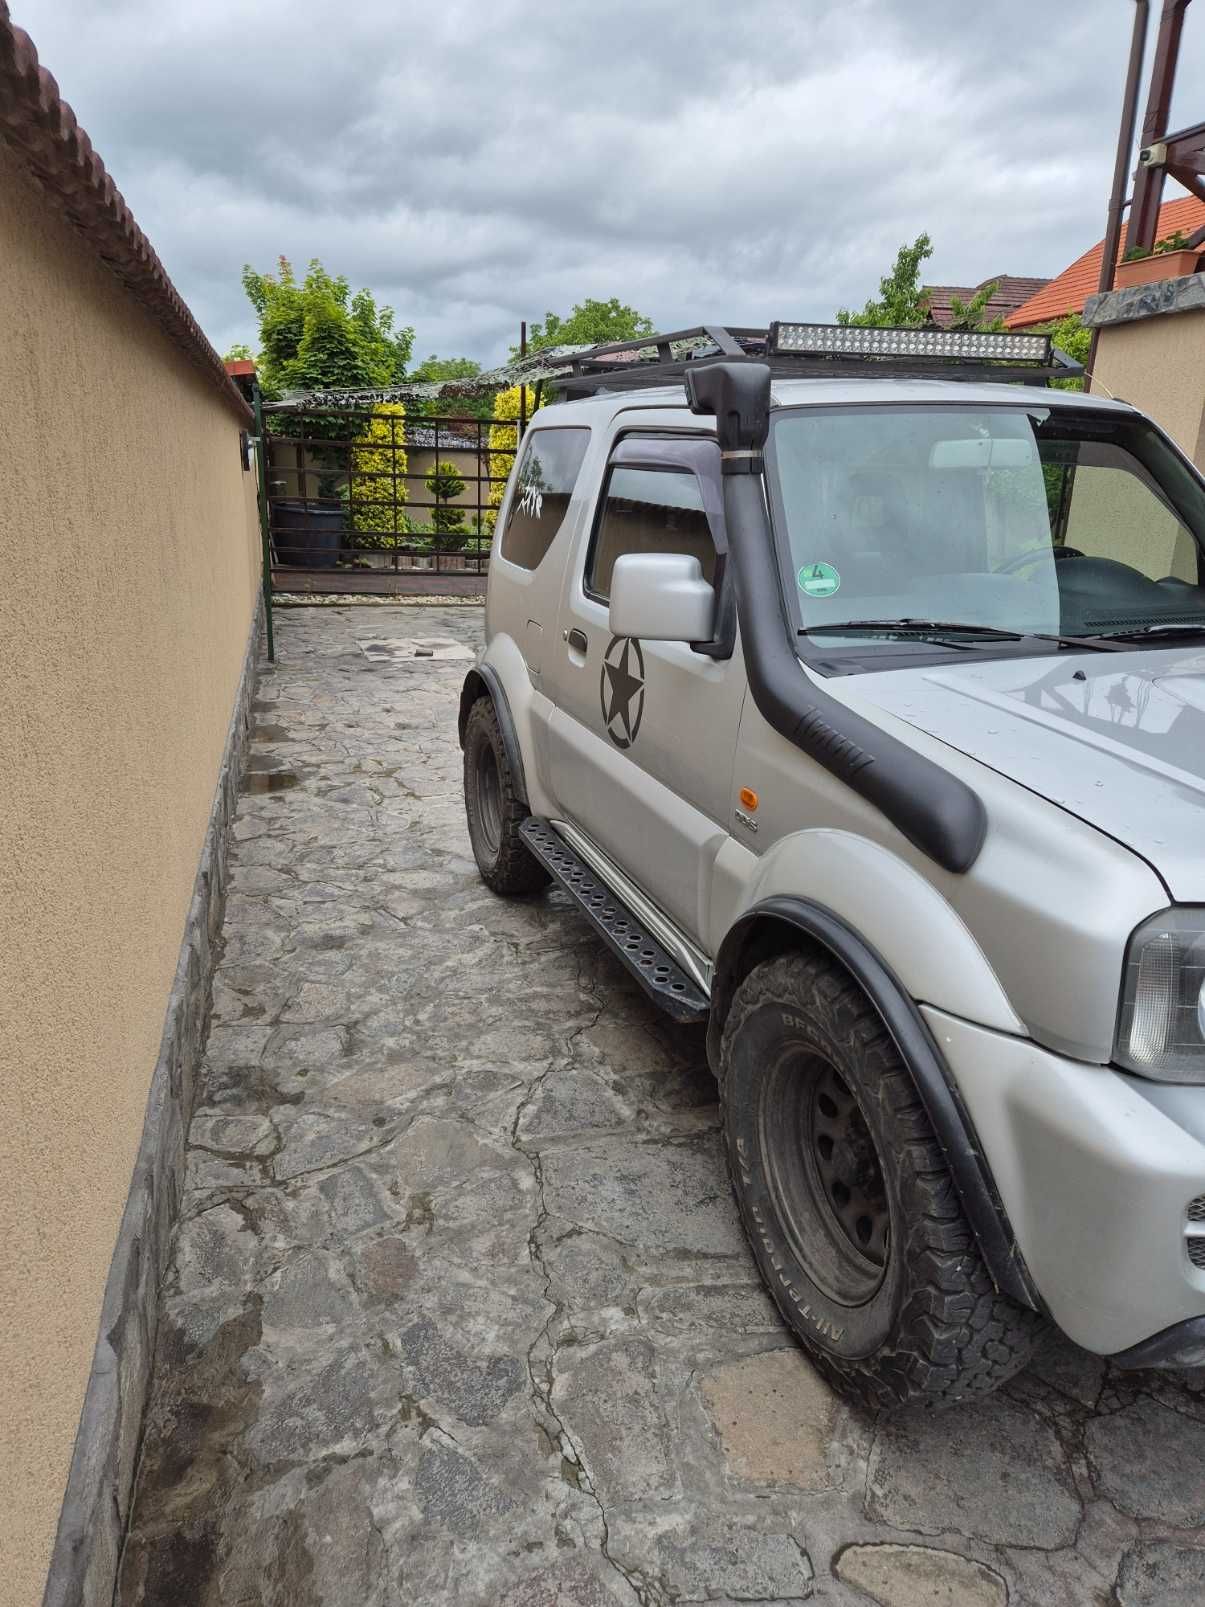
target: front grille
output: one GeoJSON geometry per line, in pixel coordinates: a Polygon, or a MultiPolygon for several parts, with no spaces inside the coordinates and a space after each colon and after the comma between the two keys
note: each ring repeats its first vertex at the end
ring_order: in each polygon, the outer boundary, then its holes
{"type": "Polygon", "coordinates": [[[1186,1211],[1186,1217],[1189,1223],[1205,1222],[1205,1194],[1196,1197],[1189,1202],[1186,1211]]]}
{"type": "Polygon", "coordinates": [[[1186,1239],[1186,1247],[1189,1260],[1197,1268],[1205,1270],[1205,1237],[1191,1237],[1186,1239]]]}

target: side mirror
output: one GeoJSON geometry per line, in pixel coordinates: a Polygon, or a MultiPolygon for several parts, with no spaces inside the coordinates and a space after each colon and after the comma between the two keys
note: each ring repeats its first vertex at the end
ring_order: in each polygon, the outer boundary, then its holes
{"type": "Polygon", "coordinates": [[[698,558],[685,554],[652,553],[644,554],[629,553],[619,556],[613,565],[608,625],[614,636],[638,637],[650,641],[707,642],[713,638],[716,598],[713,587],[704,579],[698,558]]]}

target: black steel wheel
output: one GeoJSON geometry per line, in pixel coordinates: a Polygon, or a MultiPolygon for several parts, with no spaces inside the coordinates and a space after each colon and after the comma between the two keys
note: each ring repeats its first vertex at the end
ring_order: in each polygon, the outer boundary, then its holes
{"type": "Polygon", "coordinates": [[[759,1091],[759,1139],[767,1170],[767,1184],[795,1254],[817,1282],[828,1286],[838,1298],[850,1302],[864,1301],[874,1294],[885,1274],[890,1233],[890,1217],[885,1183],[872,1136],[853,1094],[830,1060],[787,1052],[768,1072],[759,1091]]]}
{"type": "Polygon", "coordinates": [[[909,1074],[875,1009],[850,976],[825,954],[795,951],[755,966],[738,988],[724,1026],[721,1065],[725,1134],[736,1195],[754,1254],[784,1317],[828,1381],[845,1393],[876,1408],[918,1402],[939,1406],[988,1392],[1024,1365],[1047,1329],[1042,1317],[997,1293],[963,1213],[942,1153],[909,1074]]]}
{"type": "Polygon", "coordinates": [[[491,859],[495,859],[501,847],[503,826],[502,784],[497,756],[491,743],[483,742],[476,746],[476,769],[475,782],[478,810],[478,820],[482,844],[491,859]]]}
{"type": "Polygon", "coordinates": [[[484,695],[473,704],[466,723],[464,749],[464,787],[467,821],[472,848],[483,880],[497,893],[506,895],[540,891],[549,882],[549,875],[529,851],[519,835],[519,827],[530,812],[515,790],[513,777],[492,700],[484,695]]]}

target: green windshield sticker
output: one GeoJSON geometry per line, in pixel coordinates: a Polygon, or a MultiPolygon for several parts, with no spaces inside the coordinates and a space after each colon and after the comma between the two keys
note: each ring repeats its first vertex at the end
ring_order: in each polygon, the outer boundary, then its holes
{"type": "Polygon", "coordinates": [[[825,561],[804,565],[798,572],[797,585],[808,597],[821,598],[832,596],[840,587],[840,574],[834,566],[825,561]]]}

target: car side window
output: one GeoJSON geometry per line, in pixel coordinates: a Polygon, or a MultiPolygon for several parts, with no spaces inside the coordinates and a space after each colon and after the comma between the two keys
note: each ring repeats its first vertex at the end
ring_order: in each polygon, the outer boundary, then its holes
{"type": "Polygon", "coordinates": [[[500,548],[502,558],[527,570],[536,569],[548,550],[564,518],[588,444],[590,432],[584,428],[532,429],[526,437],[500,548]]]}
{"type": "Polygon", "coordinates": [[[689,470],[636,468],[616,464],[611,472],[587,570],[586,589],[593,596],[608,601],[615,559],[626,553],[683,553],[697,558],[707,582],[715,582],[716,554],[697,477],[689,470]]]}
{"type": "Polygon", "coordinates": [[[1109,443],[1083,441],[1060,453],[1054,448],[1044,455],[1047,496],[1056,530],[1060,523],[1063,544],[1089,557],[1106,558],[1126,565],[1152,580],[1171,578],[1194,586],[1199,584],[1197,543],[1160,491],[1150,475],[1132,455],[1109,443]]]}

